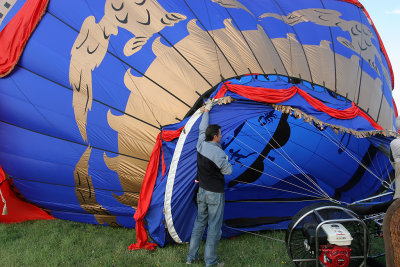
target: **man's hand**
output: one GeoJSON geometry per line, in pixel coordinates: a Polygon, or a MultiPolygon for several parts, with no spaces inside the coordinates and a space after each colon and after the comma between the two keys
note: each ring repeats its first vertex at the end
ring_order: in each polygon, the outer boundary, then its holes
{"type": "Polygon", "coordinates": [[[204,105],[200,108],[201,113],[208,112],[211,110],[214,104],[212,99],[208,99],[204,105]]]}
{"type": "Polygon", "coordinates": [[[204,112],[208,112],[212,109],[213,105],[213,103],[212,99],[209,99],[205,104],[204,108],[204,112]]]}

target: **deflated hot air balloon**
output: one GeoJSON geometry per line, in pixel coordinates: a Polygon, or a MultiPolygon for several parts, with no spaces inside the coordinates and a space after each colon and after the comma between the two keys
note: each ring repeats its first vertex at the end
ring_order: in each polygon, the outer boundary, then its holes
{"type": "Polygon", "coordinates": [[[397,131],[394,122],[397,115],[391,92],[394,85],[391,65],[381,40],[367,12],[357,0],[204,0],[141,0],[135,1],[113,0],[84,1],[8,0],[7,4],[0,8],[0,64],[1,119],[0,164],[23,196],[31,202],[47,210],[56,218],[114,226],[135,227],[141,235],[138,246],[146,246],[144,223],[153,239],[162,247],[169,240],[184,242],[189,240],[196,213],[194,197],[196,189],[196,145],[201,114],[198,109],[209,97],[216,103],[210,114],[210,123],[216,123],[222,126],[222,145],[233,167],[233,173],[226,177],[226,200],[223,230],[223,236],[236,235],[242,230],[284,229],[294,214],[306,205],[323,200],[346,204],[392,189],[393,169],[387,156],[389,143],[397,131]]]}

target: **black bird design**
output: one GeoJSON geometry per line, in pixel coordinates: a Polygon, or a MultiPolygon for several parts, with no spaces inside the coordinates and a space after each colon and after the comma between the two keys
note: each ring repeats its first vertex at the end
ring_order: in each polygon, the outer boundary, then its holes
{"type": "Polygon", "coordinates": [[[280,148],[286,144],[290,137],[290,127],[287,121],[289,114],[283,114],[280,119],[279,123],[276,129],[268,144],[264,148],[257,158],[246,171],[233,180],[229,182],[228,187],[232,187],[242,182],[247,183],[253,183],[261,177],[264,170],[264,160],[272,150],[280,148]]]}

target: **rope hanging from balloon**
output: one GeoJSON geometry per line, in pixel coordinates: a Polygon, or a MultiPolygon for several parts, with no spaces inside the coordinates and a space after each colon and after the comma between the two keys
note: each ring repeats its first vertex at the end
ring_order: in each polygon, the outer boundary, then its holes
{"type": "Polygon", "coordinates": [[[388,189],[392,189],[393,190],[392,186],[384,180],[379,177],[373,172],[355,156],[345,147],[334,139],[327,135],[322,132],[322,133],[325,137],[339,148],[343,150],[347,155],[361,166],[367,171],[381,182],[383,186],[384,186],[388,189]]]}
{"type": "MultiPolygon", "coordinates": [[[[280,188],[268,186],[237,180],[238,183],[250,185],[272,189],[300,195],[309,197],[316,198],[315,194],[321,197],[317,197],[324,200],[331,199],[328,194],[323,191],[322,187],[318,192],[318,188],[314,188],[309,184],[306,183],[298,177],[282,167],[277,163],[273,162],[273,164],[277,166],[289,174],[297,180],[301,182],[311,188],[311,190],[303,187],[299,185],[283,180],[277,177],[272,175],[253,168],[242,163],[237,161],[232,161],[243,166],[249,169],[251,169],[261,174],[268,176],[286,184],[288,184],[303,190],[310,192],[315,195],[311,195],[280,188]]],[[[240,143],[242,148],[247,149],[243,146],[247,147],[263,158],[266,159],[266,157],[237,138],[238,137],[230,136],[234,139],[240,143]]],[[[295,168],[299,170],[304,174],[305,174],[299,166],[295,165],[295,168]]],[[[305,177],[312,182],[314,182],[309,176],[305,175],[305,177]]]]}
{"type": "MultiPolygon", "coordinates": [[[[291,190],[283,189],[275,187],[268,186],[239,180],[236,181],[239,183],[246,184],[250,185],[255,186],[281,191],[304,196],[311,197],[315,198],[315,196],[303,193],[297,192],[291,190]]],[[[311,191],[295,184],[291,183],[274,176],[261,171],[236,161],[232,161],[239,164],[249,169],[251,169],[259,173],[273,178],[281,182],[283,182],[291,185],[304,190],[307,191],[311,192],[311,191]]],[[[318,198],[321,199],[328,199],[326,198],[318,198]]],[[[323,196],[325,195],[321,194],[319,194],[323,196]]]]}
{"type": "MultiPolygon", "coordinates": [[[[301,182],[312,189],[313,191],[298,185],[282,180],[279,178],[261,171],[253,169],[255,171],[273,178],[301,189],[324,197],[323,199],[331,201],[337,203],[345,203],[345,202],[336,200],[332,198],[308,175],[298,166],[285,150],[284,148],[281,148],[282,152],[278,150],[275,151],[279,154],[295,168],[309,181],[315,186],[315,188],[287,170],[276,163],[272,162],[275,165],[289,174],[297,180],[301,182]]],[[[326,134],[322,132],[323,136],[326,138],[340,149],[344,151],[348,156],[359,164],[363,168],[371,174],[381,182],[383,186],[389,189],[392,189],[392,186],[386,181],[377,176],[370,168],[364,164],[354,155],[342,144],[329,135],[329,133],[326,134]]],[[[316,197],[310,195],[298,192],[294,192],[290,190],[256,184],[238,180],[237,182],[242,184],[246,184],[256,186],[264,187],[270,189],[278,190],[292,193],[296,194],[305,195],[311,197],[316,197]]],[[[266,157],[236,137],[231,135],[232,139],[237,141],[242,148],[249,149],[265,159],[266,157]]],[[[265,141],[268,143],[263,136],[258,133],[246,120],[245,124],[247,125],[265,141]]],[[[266,126],[262,126],[265,128],[274,142],[277,143],[273,136],[266,126]]],[[[232,161],[247,168],[253,168],[240,162],[232,161]]],[[[272,144],[273,149],[277,149],[273,146],[272,144]]]]}
{"type": "MultiPolygon", "coordinates": [[[[283,182],[297,187],[302,189],[306,191],[313,192],[311,193],[322,195],[320,196],[330,197],[324,192],[322,193],[315,188],[313,187],[311,187],[311,185],[306,183],[295,175],[293,174],[289,171],[282,167],[278,164],[274,162],[271,161],[272,163],[278,167],[286,172],[293,177],[307,186],[311,188],[312,191],[310,191],[310,190],[286,181],[282,180],[279,178],[269,174],[255,170],[256,171],[263,174],[267,174],[266,175],[283,182]]],[[[239,142],[241,147],[246,149],[244,146],[248,147],[250,149],[260,156],[265,159],[268,157],[266,157],[237,138],[234,139],[239,142]]],[[[245,165],[239,162],[235,162],[237,161],[234,162],[243,165],[241,166],[247,167],[251,169],[251,167],[245,165]]],[[[242,181],[237,181],[243,183],[245,183],[242,181]]]]}
{"type": "Polygon", "coordinates": [[[263,235],[258,234],[253,232],[246,231],[238,228],[231,227],[224,225],[224,227],[237,231],[238,231],[249,234],[260,237],[268,239],[279,242],[285,243],[285,241],[280,239],[270,237],[263,235]]]}
{"type": "MultiPolygon", "coordinates": [[[[276,151],[279,154],[293,166],[298,170],[299,170],[301,174],[309,180],[317,188],[327,196],[329,197],[327,193],[310,177],[302,170],[288,154],[283,147],[281,148],[286,157],[278,150],[272,145],[273,147],[276,151]]],[[[263,127],[266,129],[272,140],[276,143],[278,143],[265,125],[263,127]]],[[[255,132],[265,140],[254,128],[249,125],[255,132]]]]}

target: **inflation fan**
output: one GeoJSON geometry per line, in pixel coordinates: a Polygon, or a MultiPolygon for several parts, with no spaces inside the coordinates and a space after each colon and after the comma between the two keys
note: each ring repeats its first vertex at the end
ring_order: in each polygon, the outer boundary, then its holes
{"type": "Polygon", "coordinates": [[[288,253],[293,262],[296,266],[326,266],[330,267],[337,266],[343,267],[350,266],[366,265],[369,248],[369,240],[368,229],[363,220],[361,220],[357,214],[350,210],[341,206],[330,203],[317,203],[306,207],[299,211],[293,218],[286,232],[286,244],[288,253]]]}

